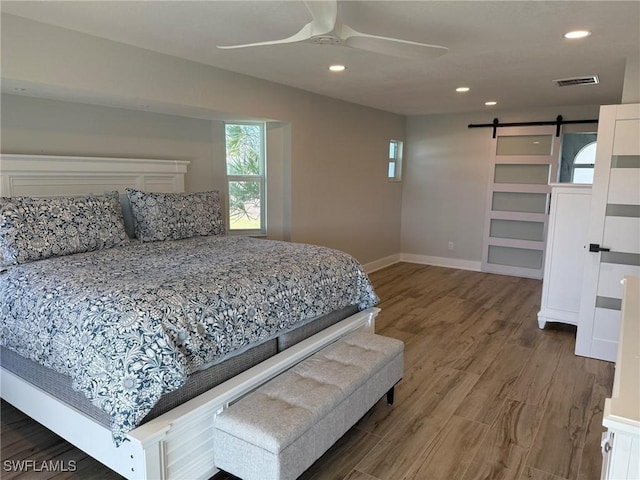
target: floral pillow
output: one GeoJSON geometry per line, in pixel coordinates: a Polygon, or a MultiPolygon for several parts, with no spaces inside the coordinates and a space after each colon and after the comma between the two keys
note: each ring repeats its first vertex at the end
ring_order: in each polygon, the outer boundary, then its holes
{"type": "Polygon", "coordinates": [[[125,230],[117,192],[108,194],[71,197],[0,197],[0,265],[14,265],[52,257],[109,248],[126,244],[128,240],[125,230]]]}
{"type": "Polygon", "coordinates": [[[134,219],[136,237],[143,242],[170,240],[175,240],[197,236],[224,235],[226,231],[219,192],[215,191],[196,193],[149,193],[127,188],[134,219]]]}

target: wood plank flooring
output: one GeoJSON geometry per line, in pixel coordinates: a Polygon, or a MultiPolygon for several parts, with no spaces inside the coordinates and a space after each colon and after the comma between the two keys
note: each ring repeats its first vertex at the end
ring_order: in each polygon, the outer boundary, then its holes
{"type": "MultiPolygon", "coordinates": [[[[610,396],[614,370],[613,364],[574,356],[575,329],[554,324],[540,331],[536,317],[541,295],[541,281],[412,264],[400,263],[370,275],[381,301],[382,312],[377,320],[376,332],[405,341],[405,374],[396,390],[395,403],[391,408],[382,400],[303,475],[300,479],[389,480],[401,479],[432,480],[598,480],[600,473],[600,440],[604,398],[610,396]]],[[[120,477],[3,402],[1,408],[2,478],[111,479],[120,477]],[[4,468],[6,460],[73,460],[78,466],[76,472],[19,475],[4,468]]],[[[214,480],[234,478],[221,472],[214,480]]]]}

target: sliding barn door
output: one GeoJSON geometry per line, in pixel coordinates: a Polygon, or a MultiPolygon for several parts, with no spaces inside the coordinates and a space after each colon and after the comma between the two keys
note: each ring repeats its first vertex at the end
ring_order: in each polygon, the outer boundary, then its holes
{"type": "MultiPolygon", "coordinates": [[[[576,343],[576,354],[611,361],[616,361],[621,313],[621,303],[623,288],[621,281],[627,275],[640,276],[640,104],[603,106],[600,111],[594,179],[592,191],[591,212],[587,241],[587,249],[576,343]]],[[[632,292],[637,296],[640,292],[632,292]]]]}
{"type": "Polygon", "coordinates": [[[559,154],[560,138],[555,136],[556,126],[500,128],[493,142],[493,151],[487,201],[482,264],[482,271],[487,272],[538,279],[542,278],[550,196],[549,181],[556,181],[559,154]]]}

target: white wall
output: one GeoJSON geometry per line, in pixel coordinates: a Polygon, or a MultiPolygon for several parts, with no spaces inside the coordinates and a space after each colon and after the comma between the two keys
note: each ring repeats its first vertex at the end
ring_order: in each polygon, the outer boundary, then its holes
{"type": "MultiPolygon", "coordinates": [[[[488,124],[497,116],[501,122],[552,121],[560,114],[565,120],[598,119],[599,106],[583,107],[560,107],[533,109],[521,112],[491,110],[484,113],[412,116],[407,121],[402,219],[401,251],[404,256],[412,259],[478,269],[482,256],[484,218],[490,165],[492,128],[469,129],[468,124],[488,124]],[[454,251],[447,250],[449,241],[454,242],[454,251]]],[[[571,131],[570,126],[566,126],[564,131],[571,131]]]]}
{"type": "MultiPolygon", "coordinates": [[[[386,167],[389,139],[404,139],[404,117],[340,101],[165,55],[4,14],[1,27],[2,81],[6,88],[19,85],[28,95],[138,109],[203,118],[246,117],[276,120],[287,126],[275,135],[291,142],[282,162],[282,191],[276,192],[282,203],[279,220],[282,232],[294,241],[322,244],[347,251],[366,263],[397,254],[400,249],[400,233],[401,185],[386,182],[386,167]]],[[[148,144],[124,142],[121,156],[191,156],[172,149],[158,155],[156,147],[163,142],[153,133],[148,144]]],[[[198,169],[187,180],[189,189],[211,188],[219,183],[218,173],[204,160],[195,160],[192,168],[198,169]]],[[[82,135],[87,143],[67,142],[67,154],[96,154],[106,146],[94,131],[82,135]]],[[[60,146],[66,135],[50,122],[42,132],[31,132],[42,140],[45,150],[60,146]]],[[[26,153],[33,148],[27,124],[21,133],[14,131],[11,145],[1,145],[4,152],[11,146],[12,153],[26,153]]],[[[132,114],[129,123],[143,122],[130,128],[132,132],[144,131],[147,120],[132,114]]],[[[219,144],[212,140],[212,157],[219,151],[219,144]]],[[[155,127],[163,121],[154,118],[151,122],[155,127]]],[[[125,117],[130,114],[121,112],[112,115],[125,117]]],[[[100,128],[102,120],[96,119],[95,127],[100,128]]],[[[191,131],[186,122],[181,131],[191,131]]],[[[195,129],[205,128],[197,121],[195,129]]],[[[70,112],[75,106],[62,108],[70,112]]]]}

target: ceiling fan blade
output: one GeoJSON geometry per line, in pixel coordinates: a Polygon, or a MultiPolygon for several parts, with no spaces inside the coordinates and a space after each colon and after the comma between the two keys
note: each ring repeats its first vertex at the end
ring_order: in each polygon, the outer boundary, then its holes
{"type": "Polygon", "coordinates": [[[430,59],[438,57],[447,53],[448,48],[441,46],[421,43],[405,40],[368,34],[356,31],[347,25],[340,25],[339,35],[347,46],[376,53],[410,59],[430,59]]]}
{"type": "Polygon", "coordinates": [[[235,49],[251,47],[263,46],[281,44],[293,43],[305,41],[312,37],[312,26],[313,22],[310,22],[302,27],[302,29],[293,35],[289,37],[282,39],[254,43],[244,44],[235,45],[223,46],[218,45],[217,48],[222,49],[235,49]]]}
{"type": "Polygon", "coordinates": [[[337,0],[323,0],[319,1],[306,1],[304,2],[313,19],[311,23],[312,27],[312,36],[328,34],[333,31],[336,25],[337,15],[337,0]]]}
{"type": "Polygon", "coordinates": [[[316,1],[304,2],[312,17],[312,21],[303,26],[301,30],[289,37],[282,39],[245,44],[222,46],[216,46],[220,49],[233,49],[262,46],[302,42],[306,41],[314,36],[326,34],[332,32],[335,27],[337,15],[337,0],[330,0],[326,1],[316,1]]]}

